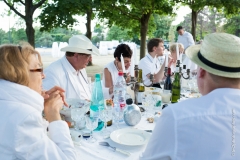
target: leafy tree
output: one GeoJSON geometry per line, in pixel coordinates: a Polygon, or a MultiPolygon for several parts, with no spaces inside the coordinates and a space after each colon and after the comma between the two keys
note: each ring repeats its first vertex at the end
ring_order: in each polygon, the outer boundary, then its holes
{"type": "Polygon", "coordinates": [[[9,40],[7,35],[8,35],[4,30],[0,29],[0,44],[11,43],[9,41],[11,40],[9,40]]]}
{"type": "Polygon", "coordinates": [[[239,14],[235,16],[230,17],[232,18],[227,19],[227,23],[224,25],[224,29],[225,29],[227,33],[233,34],[239,37],[240,37],[240,14],[239,14]]]}
{"type": "Polygon", "coordinates": [[[22,28],[17,30],[14,28],[11,29],[12,35],[12,40],[13,42],[11,43],[17,44],[21,41],[27,41],[27,38],[25,30],[22,28]]]}
{"type": "Polygon", "coordinates": [[[224,8],[225,13],[227,14],[231,14],[238,13],[240,4],[240,1],[238,0],[227,0],[229,1],[223,0],[187,0],[175,0],[175,2],[180,3],[181,3],[184,5],[188,5],[192,10],[191,16],[192,24],[192,33],[194,40],[196,40],[196,36],[197,20],[198,13],[206,6],[214,7],[218,9],[220,9],[224,8]]]}
{"type": "Polygon", "coordinates": [[[146,37],[148,33],[149,29],[149,23],[153,13],[160,14],[158,15],[171,14],[172,12],[174,3],[172,1],[166,0],[133,0],[105,0],[104,2],[102,1],[100,9],[103,10],[98,13],[99,17],[103,18],[107,18],[110,25],[115,24],[121,27],[132,29],[135,34],[137,29],[140,34],[141,39],[140,58],[143,58],[145,55],[146,41],[146,37]]]}
{"type": "Polygon", "coordinates": [[[87,31],[86,35],[90,40],[92,35],[91,28],[91,21],[95,16],[94,12],[93,12],[97,7],[98,1],[96,0],[53,0],[53,3],[44,5],[43,11],[42,12],[40,16],[39,15],[41,26],[41,31],[49,31],[54,28],[58,27],[65,28],[69,28],[73,27],[74,23],[77,23],[77,20],[72,16],[77,15],[87,15],[86,17],[87,21],[86,26],[87,31]]]}
{"type": "Polygon", "coordinates": [[[154,20],[156,24],[156,29],[154,33],[154,37],[160,37],[158,38],[168,39],[170,27],[171,27],[171,23],[173,22],[174,18],[171,16],[161,16],[157,14],[154,14],[154,20]]]}
{"type": "Polygon", "coordinates": [[[126,29],[122,29],[119,27],[115,25],[113,26],[109,29],[109,30],[107,34],[106,40],[111,41],[111,40],[126,41],[131,40],[129,39],[133,38],[128,35],[128,30],[126,29]]]}
{"type": "MultiPolygon", "coordinates": [[[[217,32],[217,27],[218,29],[222,22],[223,24],[224,17],[222,12],[218,12],[216,8],[206,7],[203,10],[199,11],[197,19],[196,30],[196,39],[197,41],[203,39],[205,35],[210,33],[217,32]]],[[[190,22],[191,22],[191,19],[192,13],[188,14],[184,17],[184,21],[180,23],[187,31],[191,30],[192,26],[190,22]]]]}
{"type": "Polygon", "coordinates": [[[20,0],[3,0],[7,6],[19,16],[23,19],[24,19],[26,26],[26,30],[25,30],[27,37],[28,42],[33,46],[35,46],[35,40],[34,33],[35,31],[32,24],[33,24],[33,15],[36,9],[42,6],[45,1],[46,3],[46,0],[35,0],[37,1],[31,0],[24,0],[26,1],[20,0]],[[23,6],[25,9],[25,15],[20,12],[18,7],[20,6],[23,6]]]}

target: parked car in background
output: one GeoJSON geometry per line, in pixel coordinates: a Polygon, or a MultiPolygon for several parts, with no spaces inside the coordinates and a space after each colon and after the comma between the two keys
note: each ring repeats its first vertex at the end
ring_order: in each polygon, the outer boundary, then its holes
{"type": "Polygon", "coordinates": [[[164,41],[164,45],[165,49],[167,49],[169,52],[169,41],[164,41]]]}

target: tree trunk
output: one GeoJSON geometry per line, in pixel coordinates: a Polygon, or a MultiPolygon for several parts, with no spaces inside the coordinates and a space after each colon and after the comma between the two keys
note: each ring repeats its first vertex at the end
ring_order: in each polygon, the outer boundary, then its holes
{"type": "Polygon", "coordinates": [[[87,37],[91,40],[92,35],[91,28],[92,13],[92,9],[88,9],[90,10],[87,10],[87,16],[86,31],[86,37],[87,37]]]}
{"type": "Polygon", "coordinates": [[[145,56],[146,44],[146,38],[148,29],[148,25],[149,19],[151,15],[151,13],[147,13],[147,14],[142,15],[140,22],[140,38],[141,36],[140,45],[140,59],[144,57],[145,56]]]}
{"type": "Polygon", "coordinates": [[[198,12],[193,10],[192,11],[192,35],[195,42],[196,40],[196,33],[197,19],[198,12]]]}
{"type": "Polygon", "coordinates": [[[26,33],[29,44],[31,44],[35,49],[35,33],[34,35],[35,31],[32,25],[33,24],[33,20],[31,18],[27,19],[29,18],[26,18],[26,33]]]}
{"type": "Polygon", "coordinates": [[[24,18],[26,25],[26,33],[29,44],[31,44],[35,49],[35,31],[32,25],[33,25],[33,15],[34,11],[33,8],[33,4],[32,0],[26,0],[25,3],[25,20],[24,18]]]}

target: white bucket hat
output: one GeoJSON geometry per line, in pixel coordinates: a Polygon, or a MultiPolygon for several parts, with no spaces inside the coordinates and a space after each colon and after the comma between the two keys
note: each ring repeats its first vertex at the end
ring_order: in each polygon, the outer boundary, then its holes
{"type": "Polygon", "coordinates": [[[76,35],[72,36],[69,40],[69,45],[61,49],[61,51],[81,53],[88,54],[94,54],[99,55],[99,51],[86,36],[82,35],[76,35]]]}
{"type": "Polygon", "coordinates": [[[191,46],[186,50],[186,55],[194,62],[199,66],[208,72],[219,76],[231,78],[240,78],[240,38],[236,36],[230,34],[224,33],[214,33],[207,35],[204,39],[201,45],[197,45],[191,46]]]}

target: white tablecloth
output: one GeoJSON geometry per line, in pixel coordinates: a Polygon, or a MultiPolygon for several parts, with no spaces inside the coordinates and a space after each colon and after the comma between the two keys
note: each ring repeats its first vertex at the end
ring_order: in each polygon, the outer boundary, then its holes
{"type": "MultiPolygon", "coordinates": [[[[102,131],[97,131],[93,133],[94,137],[98,140],[94,143],[89,143],[84,139],[82,139],[80,143],[81,144],[80,146],[76,145],[75,144],[76,153],[77,151],[77,156],[79,160],[123,160],[121,159],[128,160],[132,160],[139,159],[139,157],[142,153],[144,150],[146,146],[146,144],[141,146],[127,146],[115,143],[110,138],[104,139],[100,132],[102,131]],[[108,142],[111,146],[116,147],[120,149],[125,150],[131,153],[131,156],[127,156],[121,153],[117,152],[115,152],[109,147],[99,145],[98,142],[108,142]]],[[[155,125],[155,121],[154,123],[149,123],[146,119],[146,117],[142,117],[141,121],[135,126],[128,126],[123,122],[119,123],[119,127],[120,129],[125,128],[134,128],[142,130],[153,130],[155,125]]],[[[71,133],[73,137],[77,137],[82,132],[80,131],[75,131],[74,129],[70,129],[71,133]]],[[[113,123],[113,125],[106,128],[110,131],[112,131],[116,130],[116,124],[113,123]]]]}

